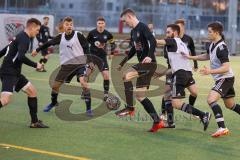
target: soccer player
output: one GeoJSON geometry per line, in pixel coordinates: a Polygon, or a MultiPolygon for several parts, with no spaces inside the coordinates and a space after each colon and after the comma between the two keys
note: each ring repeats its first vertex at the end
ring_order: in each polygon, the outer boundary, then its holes
{"type": "MultiPolygon", "coordinates": [[[[179,36],[181,39],[187,46],[189,50],[191,55],[194,56],[196,55],[195,47],[193,39],[189,35],[185,34],[185,20],[183,19],[179,19],[174,23],[177,24],[180,28],[180,34],[179,36]]],[[[189,104],[194,105],[197,98],[197,90],[196,86],[192,86],[192,91],[189,97],[189,104]]],[[[166,111],[165,106],[164,97],[162,100],[162,114],[165,115],[166,115],[166,111]]],[[[193,66],[194,71],[197,71],[198,69],[198,65],[197,61],[194,60],[193,62],[194,64],[194,68],[193,66]]]]}
{"type": "Polygon", "coordinates": [[[153,23],[149,22],[151,23],[148,23],[148,27],[150,31],[153,35],[155,38],[156,36],[156,34],[154,30],[154,26],[153,23]]]}
{"type": "Polygon", "coordinates": [[[218,130],[212,134],[212,137],[217,137],[229,134],[229,131],[225,125],[222,110],[218,102],[219,99],[222,98],[224,102],[226,108],[236,112],[236,113],[240,114],[240,105],[235,103],[234,99],[235,95],[234,86],[233,88],[234,82],[234,74],[231,68],[229,60],[229,52],[226,44],[224,40],[223,31],[223,25],[218,22],[213,22],[208,25],[208,38],[211,42],[210,46],[206,54],[196,56],[192,56],[186,55],[189,59],[203,61],[210,60],[210,68],[205,66],[199,71],[203,75],[207,75],[211,74],[215,80],[215,84],[208,95],[207,102],[211,108],[215,116],[216,121],[218,125],[218,130]]]}
{"type": "Polygon", "coordinates": [[[131,40],[132,46],[130,50],[128,55],[124,58],[120,64],[119,64],[118,68],[120,71],[124,64],[136,54],[138,59],[139,63],[129,68],[123,76],[125,92],[126,100],[126,104],[125,108],[116,112],[116,115],[120,116],[133,115],[135,109],[133,105],[133,88],[132,79],[137,77],[136,92],[136,97],[138,101],[142,104],[144,108],[154,121],[152,127],[148,132],[155,132],[163,127],[163,121],[159,117],[152,103],[146,96],[146,92],[149,88],[151,79],[157,67],[156,62],[155,53],[154,55],[156,45],[156,41],[154,37],[147,26],[143,23],[138,20],[135,13],[132,9],[126,9],[121,13],[121,18],[131,29],[131,40]]]}
{"type": "Polygon", "coordinates": [[[98,68],[102,74],[104,81],[103,80],[104,98],[105,102],[108,97],[108,94],[110,86],[109,75],[109,66],[107,60],[106,44],[109,42],[111,46],[111,55],[109,55],[111,58],[114,53],[114,51],[116,47],[114,39],[112,34],[105,29],[106,23],[104,18],[102,17],[98,17],[97,20],[97,28],[89,32],[87,39],[91,46],[90,47],[90,54],[95,55],[93,56],[97,58],[92,58],[92,62],[95,66],[96,64],[98,68]]]}
{"type": "Polygon", "coordinates": [[[77,75],[79,81],[83,89],[83,92],[86,105],[86,112],[88,116],[93,116],[93,114],[91,108],[91,99],[90,90],[88,84],[86,80],[85,74],[86,66],[85,68],[86,62],[86,58],[83,57],[86,57],[89,53],[89,48],[87,39],[86,39],[82,33],[73,30],[73,20],[71,17],[67,17],[63,19],[65,33],[60,34],[51,40],[47,42],[38,48],[31,54],[36,55],[39,51],[43,50],[52,45],[59,45],[60,51],[60,61],[61,67],[56,77],[52,87],[51,99],[51,103],[44,109],[44,112],[48,112],[54,107],[58,105],[58,101],[57,101],[59,90],[59,89],[64,82],[70,82],[74,75],[77,75]]]}
{"type": "Polygon", "coordinates": [[[28,58],[25,55],[28,50],[30,42],[30,38],[34,37],[38,34],[41,24],[37,19],[33,18],[28,19],[25,30],[21,32],[17,35],[13,41],[2,50],[0,52],[0,57],[4,56],[4,58],[0,70],[0,76],[2,84],[2,88],[0,102],[0,108],[9,104],[14,91],[18,92],[21,90],[28,95],[28,106],[30,111],[31,121],[30,128],[48,128],[48,126],[44,125],[41,120],[38,119],[37,112],[38,107],[37,100],[37,92],[35,88],[29,81],[21,72],[22,64],[25,64],[29,66],[40,70],[43,66],[42,64],[33,62],[28,58]]]}
{"type": "MultiPolygon", "coordinates": [[[[53,38],[50,34],[49,28],[48,25],[49,21],[49,17],[44,17],[43,20],[43,25],[41,26],[39,34],[37,35],[37,39],[39,43],[38,42],[39,46],[40,46],[47,42],[48,40],[53,38]]],[[[48,48],[44,48],[46,49],[42,50],[42,57],[39,61],[39,63],[46,65],[45,64],[47,63],[48,59],[49,51],[48,53],[48,48]]],[[[46,72],[46,70],[44,67],[42,70],[38,70],[36,71],[42,72],[46,72]]]]}
{"type": "MultiPolygon", "coordinates": [[[[171,34],[171,38],[167,38],[162,40],[157,40],[158,45],[166,45],[167,49],[168,57],[172,72],[173,76],[172,77],[173,82],[172,87],[172,99],[171,101],[174,108],[181,110],[187,113],[192,114],[199,117],[204,127],[204,131],[207,129],[211,115],[210,113],[206,112],[206,113],[201,111],[194,107],[190,104],[187,104],[182,101],[183,98],[185,98],[185,88],[187,88],[190,92],[191,93],[192,92],[192,88],[195,84],[195,81],[192,76],[192,68],[188,59],[184,58],[182,54],[189,54],[188,48],[187,47],[185,43],[180,39],[179,35],[180,31],[180,27],[175,24],[171,24],[167,26],[167,31],[166,31],[170,36],[171,34]]],[[[171,118],[168,122],[168,124],[172,122],[171,118]]],[[[166,109],[170,108],[170,106],[166,106],[166,109]]]]}

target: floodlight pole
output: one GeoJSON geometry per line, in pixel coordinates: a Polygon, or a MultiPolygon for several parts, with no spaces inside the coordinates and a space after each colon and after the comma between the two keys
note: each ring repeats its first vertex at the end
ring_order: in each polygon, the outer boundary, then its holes
{"type": "Polygon", "coordinates": [[[236,54],[236,50],[237,34],[236,36],[237,32],[237,12],[238,0],[229,0],[228,18],[228,31],[230,34],[230,41],[231,45],[230,52],[231,55],[235,55],[236,54]]]}

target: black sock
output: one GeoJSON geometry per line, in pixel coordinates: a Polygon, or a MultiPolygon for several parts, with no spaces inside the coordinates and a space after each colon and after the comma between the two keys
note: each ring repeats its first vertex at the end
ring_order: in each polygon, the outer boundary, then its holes
{"type": "Polygon", "coordinates": [[[185,102],[182,106],[181,110],[185,112],[193,115],[198,116],[202,119],[204,117],[205,113],[201,111],[196,108],[195,109],[192,105],[188,104],[185,104],[185,102]]]}
{"type": "Polygon", "coordinates": [[[52,90],[51,97],[51,101],[52,105],[56,105],[58,102],[57,101],[58,93],[57,93],[53,91],[52,90]]]}
{"type": "Polygon", "coordinates": [[[189,98],[189,104],[193,106],[194,106],[195,102],[197,98],[197,97],[190,95],[189,98]]]}
{"type": "Polygon", "coordinates": [[[145,98],[142,102],[141,100],[141,104],[145,107],[144,108],[151,117],[153,119],[154,123],[159,123],[160,121],[160,119],[153,105],[149,99],[147,98],[145,98]]]}
{"type": "Polygon", "coordinates": [[[3,106],[1,100],[0,101],[0,108],[4,107],[3,106]]]}
{"type": "Polygon", "coordinates": [[[43,59],[42,61],[45,65],[47,63],[48,59],[44,58],[43,59]]]}
{"type": "Polygon", "coordinates": [[[127,81],[129,82],[124,82],[125,93],[126,101],[126,102],[129,107],[133,107],[133,85],[131,81],[127,81]]]}
{"type": "Polygon", "coordinates": [[[167,114],[167,120],[168,124],[173,124],[174,122],[174,118],[173,107],[171,101],[172,100],[166,100],[165,102],[165,106],[167,114]]]}
{"type": "Polygon", "coordinates": [[[109,90],[110,86],[109,88],[110,84],[110,81],[108,80],[104,80],[103,84],[104,90],[104,94],[108,94],[109,90]]]}
{"type": "Polygon", "coordinates": [[[85,91],[84,96],[85,101],[86,105],[86,111],[91,110],[91,96],[90,91],[85,91]]]}
{"type": "Polygon", "coordinates": [[[31,120],[32,123],[34,123],[38,122],[37,111],[38,106],[37,105],[37,97],[28,97],[28,104],[30,112],[31,120]]]}
{"type": "Polygon", "coordinates": [[[234,111],[239,114],[240,114],[240,105],[239,104],[235,104],[232,109],[234,111]]]}
{"type": "Polygon", "coordinates": [[[161,111],[162,114],[165,114],[166,112],[165,101],[163,96],[162,98],[161,111]]]}
{"type": "Polygon", "coordinates": [[[217,123],[219,128],[221,127],[222,128],[226,128],[225,125],[223,116],[221,107],[215,102],[209,105],[211,106],[211,107],[215,117],[217,123]]]}
{"type": "Polygon", "coordinates": [[[42,57],[39,61],[40,65],[41,64],[43,63],[43,59],[42,57]]]}

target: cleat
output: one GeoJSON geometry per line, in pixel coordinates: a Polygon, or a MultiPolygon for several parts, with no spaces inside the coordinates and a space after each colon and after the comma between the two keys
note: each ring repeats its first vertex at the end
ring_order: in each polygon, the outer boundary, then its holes
{"type": "Polygon", "coordinates": [[[126,106],[125,108],[114,113],[116,114],[116,115],[121,117],[129,115],[132,116],[134,116],[135,110],[135,108],[133,107],[126,106]]]}
{"type": "Polygon", "coordinates": [[[49,126],[42,124],[44,123],[40,120],[37,120],[39,121],[35,123],[31,123],[29,127],[32,128],[49,128],[49,126]]]}
{"type": "Polygon", "coordinates": [[[106,101],[109,96],[107,96],[109,95],[105,93],[104,96],[103,100],[106,101]]]}
{"type": "Polygon", "coordinates": [[[54,105],[51,103],[45,107],[43,111],[45,112],[49,112],[53,107],[58,106],[58,102],[56,105],[54,105]]]}
{"type": "Polygon", "coordinates": [[[159,123],[154,123],[151,129],[147,131],[150,132],[157,132],[159,129],[164,128],[164,123],[161,119],[159,123]]]}
{"type": "Polygon", "coordinates": [[[164,127],[162,128],[175,128],[175,123],[169,123],[171,124],[167,123],[164,123],[164,127]]]}
{"type": "Polygon", "coordinates": [[[219,128],[216,132],[211,135],[213,138],[218,138],[218,137],[230,134],[230,131],[226,128],[219,128]]]}
{"type": "Polygon", "coordinates": [[[88,110],[87,109],[86,114],[88,117],[93,117],[94,115],[92,111],[93,110],[88,110]]]}
{"type": "Polygon", "coordinates": [[[206,131],[208,127],[210,119],[211,119],[211,113],[207,112],[206,112],[204,116],[201,120],[201,122],[202,122],[204,127],[204,131],[206,131]]]}

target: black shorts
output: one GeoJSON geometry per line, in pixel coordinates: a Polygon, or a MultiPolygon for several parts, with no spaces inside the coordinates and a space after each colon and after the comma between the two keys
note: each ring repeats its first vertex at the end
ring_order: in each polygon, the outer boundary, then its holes
{"type": "Polygon", "coordinates": [[[69,64],[67,65],[62,65],[55,79],[55,81],[61,82],[64,83],[70,83],[73,77],[76,76],[78,77],[76,78],[82,77],[86,75],[86,65],[80,64],[69,64]]]}
{"type": "Polygon", "coordinates": [[[192,76],[192,72],[191,71],[179,70],[173,74],[172,81],[172,98],[176,98],[177,99],[181,98],[185,98],[185,88],[189,88],[188,87],[195,84],[195,81],[192,76]]]}
{"type": "Polygon", "coordinates": [[[234,77],[230,77],[232,78],[227,78],[221,79],[215,82],[215,84],[213,88],[211,89],[217,92],[221,95],[221,97],[226,99],[229,98],[235,97],[234,82],[234,77]]]}
{"type": "Polygon", "coordinates": [[[136,87],[136,88],[140,88],[145,87],[149,88],[151,80],[152,76],[153,77],[155,70],[156,72],[157,64],[155,63],[147,63],[141,64],[143,63],[139,63],[137,64],[132,66],[132,68],[136,70],[138,73],[139,77],[137,78],[136,87]]]}
{"type": "Polygon", "coordinates": [[[44,56],[48,55],[49,53],[48,52],[48,48],[41,50],[41,55],[44,56]]]}
{"type": "Polygon", "coordinates": [[[20,76],[6,75],[1,75],[2,87],[2,92],[6,92],[13,93],[14,91],[18,92],[26,86],[29,82],[27,78],[23,75],[21,74],[20,76]]]}
{"type": "Polygon", "coordinates": [[[92,58],[92,62],[95,63],[93,64],[97,66],[100,72],[104,71],[108,71],[109,70],[109,66],[107,61],[107,57],[105,56],[106,57],[93,56],[92,58]]]}

